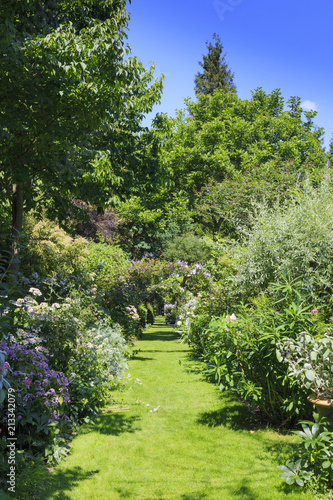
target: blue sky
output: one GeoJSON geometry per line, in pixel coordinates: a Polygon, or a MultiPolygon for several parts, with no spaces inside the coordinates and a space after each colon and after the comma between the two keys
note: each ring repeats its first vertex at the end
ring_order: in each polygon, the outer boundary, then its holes
{"type": "Polygon", "coordinates": [[[194,98],[194,76],[200,69],[199,62],[207,52],[206,41],[212,41],[212,33],[217,33],[221,38],[229,67],[234,73],[238,96],[243,99],[251,99],[251,90],[261,86],[267,93],[279,87],[286,100],[293,96],[300,96],[304,109],[316,109],[318,113],[314,120],[316,125],[325,129],[325,146],[327,147],[333,133],[333,31],[332,27],[333,13],[333,0],[163,0],[133,0],[127,7],[132,16],[129,25],[128,42],[131,46],[133,55],[138,56],[147,68],[153,62],[156,66],[155,75],[165,74],[164,89],[161,105],[155,107],[153,112],[165,112],[174,117],[175,110],[184,108],[184,97],[194,98]]]}

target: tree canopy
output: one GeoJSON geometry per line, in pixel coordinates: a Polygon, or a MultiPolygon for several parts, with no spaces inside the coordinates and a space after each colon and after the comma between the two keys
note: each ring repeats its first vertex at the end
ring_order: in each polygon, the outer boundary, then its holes
{"type": "Polygon", "coordinates": [[[192,195],[199,191],[211,181],[220,182],[227,178],[237,179],[246,173],[250,173],[255,169],[258,175],[269,176],[270,172],[290,170],[303,174],[315,175],[326,163],[326,156],[322,143],[323,130],[314,126],[313,119],[317,112],[309,111],[304,112],[300,106],[300,97],[291,97],[288,102],[288,109],[284,110],[284,100],[279,89],[274,90],[269,95],[259,88],[252,93],[252,99],[246,100],[239,99],[235,94],[218,91],[211,95],[199,94],[197,102],[187,101],[187,113],[181,112],[173,122],[173,134],[163,145],[162,161],[174,176],[174,185],[192,195]]]}
{"type": "Polygon", "coordinates": [[[141,132],[140,123],[143,117],[161,97],[162,81],[153,79],[153,66],[146,71],[137,57],[130,57],[130,49],[125,43],[127,26],[129,17],[125,7],[126,0],[73,0],[16,1],[9,0],[0,6],[0,94],[1,98],[0,121],[0,141],[2,153],[0,161],[0,178],[1,202],[13,213],[12,226],[21,231],[23,209],[49,204],[58,209],[73,196],[107,206],[114,195],[138,189],[138,185],[153,186],[152,178],[157,175],[155,164],[143,161],[146,151],[153,147],[150,143],[151,136],[141,132]]]}

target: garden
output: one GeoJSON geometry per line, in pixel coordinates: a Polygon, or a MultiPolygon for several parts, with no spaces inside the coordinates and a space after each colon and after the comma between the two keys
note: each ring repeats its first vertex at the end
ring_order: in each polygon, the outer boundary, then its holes
{"type": "MultiPolygon", "coordinates": [[[[326,152],[322,144],[323,131],[314,125],[315,112],[304,111],[297,96],[285,102],[279,89],[267,93],[258,87],[247,100],[239,98],[228,71],[229,86],[205,87],[197,74],[196,100],[187,100],[175,119],[158,113],[149,128],[142,125],[142,119],[162,97],[162,79],[153,79],[153,67],[146,69],[125,44],[129,16],[124,1],[106,2],[46,2],[10,0],[0,7],[1,74],[0,95],[15,81],[17,100],[5,99],[1,114],[0,219],[0,499],[24,500],[100,498],[166,499],[303,498],[333,499],[333,178],[331,173],[333,150],[326,152]]],[[[220,56],[220,66],[226,68],[219,37],[215,36],[216,46],[208,45],[208,57],[220,56]]],[[[207,73],[204,80],[219,81],[207,73]]]]}

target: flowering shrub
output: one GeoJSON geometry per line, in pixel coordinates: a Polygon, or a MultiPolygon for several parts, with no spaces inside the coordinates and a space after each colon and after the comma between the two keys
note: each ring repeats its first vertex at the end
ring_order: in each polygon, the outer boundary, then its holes
{"type": "Polygon", "coordinates": [[[148,319],[149,314],[150,323],[153,317],[151,313],[153,305],[161,306],[162,302],[161,295],[157,290],[159,282],[169,275],[172,264],[150,259],[144,259],[140,261],[132,260],[130,264],[123,267],[119,275],[110,279],[108,283],[104,283],[105,295],[103,299],[103,305],[110,313],[114,321],[118,323],[122,326],[127,337],[135,336],[139,337],[142,331],[142,327],[148,319]],[[127,307],[135,307],[136,311],[140,318],[139,322],[129,311],[127,307]]]}
{"type": "Polygon", "coordinates": [[[166,321],[167,324],[174,324],[176,320],[176,312],[175,308],[176,304],[174,304],[168,303],[164,305],[164,314],[166,321]]]}
{"type": "Polygon", "coordinates": [[[0,405],[2,404],[6,396],[7,392],[6,390],[10,385],[7,379],[5,378],[9,372],[10,368],[9,364],[6,360],[6,352],[0,350],[0,405]]]}
{"type": "Polygon", "coordinates": [[[28,345],[43,353],[47,356],[52,367],[57,370],[62,371],[66,371],[69,359],[76,347],[76,340],[79,334],[80,321],[71,314],[71,302],[65,301],[63,304],[42,302],[39,305],[34,298],[27,296],[12,302],[13,324],[9,336],[10,343],[19,343],[24,345],[28,345]]]}
{"type": "MultiPolygon", "coordinates": [[[[99,362],[101,366],[101,371],[103,376],[107,381],[115,383],[117,379],[121,377],[128,368],[128,364],[127,361],[130,355],[130,348],[122,333],[121,329],[119,325],[114,325],[111,327],[104,324],[101,324],[96,327],[92,328],[87,332],[90,339],[88,346],[96,349],[99,362]]],[[[138,315],[134,311],[135,319],[138,319],[138,315]]]]}
{"type": "MultiPolygon", "coordinates": [[[[16,427],[18,442],[23,446],[33,447],[44,449],[47,443],[50,430],[49,423],[58,426],[70,422],[68,415],[69,394],[68,389],[70,381],[63,373],[51,369],[45,356],[26,346],[18,344],[9,345],[4,342],[0,342],[0,349],[6,353],[9,365],[7,366],[8,372],[7,377],[11,388],[15,390],[15,407],[16,427]]],[[[3,405],[1,409],[1,422],[3,426],[7,420],[7,412],[3,405]]]]}
{"type": "Polygon", "coordinates": [[[178,330],[182,333],[182,339],[189,342],[189,340],[191,329],[191,323],[196,315],[195,313],[200,295],[196,298],[190,291],[187,295],[187,302],[180,307],[178,318],[176,325],[178,330]]]}
{"type": "Polygon", "coordinates": [[[108,391],[116,386],[119,379],[128,368],[128,360],[130,353],[130,348],[123,335],[119,324],[111,327],[104,323],[102,323],[97,326],[84,331],[78,339],[75,351],[68,362],[67,373],[71,380],[70,391],[71,404],[70,409],[70,415],[76,421],[95,416],[99,408],[106,403],[108,396],[108,391]]]}

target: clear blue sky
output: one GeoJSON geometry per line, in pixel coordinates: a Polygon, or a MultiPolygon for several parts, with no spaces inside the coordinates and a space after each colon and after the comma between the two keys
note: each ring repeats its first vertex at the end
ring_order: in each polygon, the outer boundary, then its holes
{"type": "Polygon", "coordinates": [[[325,146],[327,147],[333,133],[333,0],[133,0],[127,7],[132,16],[129,25],[128,42],[131,46],[133,55],[138,56],[147,68],[151,62],[156,64],[155,75],[165,74],[164,89],[161,105],[155,107],[154,112],[165,112],[174,117],[175,110],[184,108],[184,97],[194,98],[194,76],[200,69],[199,62],[207,52],[206,41],[212,41],[212,33],[217,33],[221,38],[229,67],[234,72],[238,95],[242,99],[251,98],[251,90],[261,86],[267,93],[279,87],[286,100],[293,96],[300,96],[304,109],[315,108],[318,112],[314,123],[325,130],[325,146]]]}

